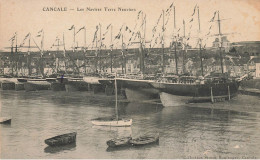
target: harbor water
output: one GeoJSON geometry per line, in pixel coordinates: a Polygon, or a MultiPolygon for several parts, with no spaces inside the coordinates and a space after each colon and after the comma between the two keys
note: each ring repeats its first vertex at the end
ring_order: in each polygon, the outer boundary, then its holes
{"type": "Polygon", "coordinates": [[[100,94],[94,94],[90,92],[56,92],[48,91],[24,92],[26,91],[0,91],[1,116],[11,116],[12,120],[11,125],[0,124],[1,141],[0,158],[6,159],[9,158],[32,158],[36,159],[61,158],[74,158],[78,159],[83,158],[107,159],[124,158],[136,158],[140,159],[147,158],[250,158],[260,158],[260,108],[259,106],[260,98],[256,96],[243,95],[239,95],[230,101],[222,102],[214,104],[207,103],[201,104],[187,104],[179,106],[169,107],[164,107],[160,104],[138,103],[133,103],[119,102],[119,116],[125,118],[132,118],[133,122],[132,127],[99,127],[91,125],[91,119],[102,117],[106,117],[115,115],[115,104],[114,97],[100,94]],[[111,150],[107,149],[106,141],[113,138],[127,136],[137,137],[145,133],[153,133],[158,131],[160,135],[159,144],[137,147],[122,148],[111,150]],[[61,147],[48,147],[44,142],[45,139],[58,135],[77,131],[77,143],[61,147]]]}

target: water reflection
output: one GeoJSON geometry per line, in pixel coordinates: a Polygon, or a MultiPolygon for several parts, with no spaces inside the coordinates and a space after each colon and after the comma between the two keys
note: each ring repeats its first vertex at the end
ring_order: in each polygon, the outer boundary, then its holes
{"type": "Polygon", "coordinates": [[[1,102],[2,116],[12,116],[12,125],[0,125],[1,135],[1,158],[8,158],[12,159],[17,158],[80,158],[102,159],[127,158],[139,159],[146,158],[171,158],[218,157],[236,157],[241,158],[246,155],[251,155],[256,157],[260,157],[259,152],[260,140],[259,131],[260,119],[259,98],[251,96],[239,96],[233,101],[215,104],[187,104],[182,106],[172,107],[164,107],[159,104],[135,103],[126,103],[120,100],[118,104],[119,116],[122,118],[133,118],[133,123],[131,127],[109,127],[93,126],[90,120],[99,117],[115,116],[115,102],[113,96],[109,97],[102,95],[94,95],[87,92],[77,92],[73,93],[45,91],[39,92],[30,92],[0,91],[0,98],[1,102]],[[107,147],[106,141],[117,137],[131,136],[133,137],[154,132],[160,132],[160,144],[155,146],[146,146],[139,148],[130,147],[112,151],[107,151],[107,147]],[[77,146],[70,146],[54,148],[48,147],[44,144],[44,139],[63,133],[71,132],[72,130],[78,132],[77,141],[77,146]]]}
{"type": "Polygon", "coordinates": [[[46,153],[50,153],[52,154],[64,151],[72,151],[76,149],[76,143],[74,143],[70,144],[61,146],[46,146],[48,147],[44,148],[44,152],[46,153]]]}
{"type": "Polygon", "coordinates": [[[161,104],[157,104],[141,103],[136,103],[132,102],[130,103],[120,103],[119,107],[118,107],[120,116],[121,115],[146,115],[156,113],[162,111],[163,107],[161,104]]]}
{"type": "Polygon", "coordinates": [[[130,127],[118,127],[102,126],[97,126],[93,125],[92,128],[96,130],[97,132],[100,131],[104,131],[109,132],[113,134],[114,138],[123,137],[127,137],[132,136],[132,128],[130,127]]]}

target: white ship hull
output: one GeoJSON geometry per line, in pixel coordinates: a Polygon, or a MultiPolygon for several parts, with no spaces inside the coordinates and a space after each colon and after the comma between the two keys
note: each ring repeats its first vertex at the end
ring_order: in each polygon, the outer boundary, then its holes
{"type": "Polygon", "coordinates": [[[185,104],[189,102],[189,100],[190,100],[194,97],[184,96],[179,96],[170,94],[163,92],[161,92],[160,95],[160,99],[164,107],[176,106],[180,106],[185,104]]]}

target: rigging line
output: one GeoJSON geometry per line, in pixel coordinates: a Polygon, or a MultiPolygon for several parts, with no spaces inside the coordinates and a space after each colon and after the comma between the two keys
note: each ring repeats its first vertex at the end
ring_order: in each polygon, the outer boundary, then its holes
{"type": "Polygon", "coordinates": [[[40,52],[41,50],[35,41],[34,38],[32,38],[35,44],[39,50],[40,52]]]}

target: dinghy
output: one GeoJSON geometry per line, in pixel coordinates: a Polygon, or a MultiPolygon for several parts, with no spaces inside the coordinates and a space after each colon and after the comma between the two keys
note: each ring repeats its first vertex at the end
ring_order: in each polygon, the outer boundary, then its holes
{"type": "Polygon", "coordinates": [[[0,123],[3,124],[10,124],[11,122],[11,118],[9,117],[0,117],[0,123]]]}
{"type": "Polygon", "coordinates": [[[75,142],[76,141],[76,137],[77,133],[75,132],[71,133],[69,133],[53,137],[45,140],[45,143],[50,146],[57,146],[70,144],[75,142]]]}
{"type": "Polygon", "coordinates": [[[132,138],[133,137],[123,137],[121,138],[115,138],[110,140],[106,142],[109,147],[121,147],[130,145],[130,143],[129,143],[132,138]]]}
{"type": "Polygon", "coordinates": [[[146,135],[138,137],[139,138],[132,139],[129,141],[131,145],[135,146],[139,146],[151,144],[158,143],[159,141],[159,133],[158,133],[154,135],[146,135]]]}
{"type": "Polygon", "coordinates": [[[98,119],[94,119],[90,122],[92,122],[92,124],[99,126],[107,126],[120,127],[124,127],[131,126],[132,124],[132,119],[127,120],[123,119],[118,119],[108,118],[110,119],[104,118],[96,118],[98,119]]]}

